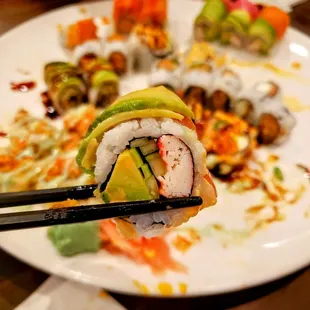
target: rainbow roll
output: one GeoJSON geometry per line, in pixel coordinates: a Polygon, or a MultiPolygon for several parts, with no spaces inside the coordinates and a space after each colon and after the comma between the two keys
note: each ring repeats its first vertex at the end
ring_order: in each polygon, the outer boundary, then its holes
{"type": "Polygon", "coordinates": [[[77,162],[85,172],[94,175],[99,185],[97,194],[106,202],[132,201],[186,197],[194,195],[200,195],[204,201],[202,206],[178,210],[150,213],[139,215],[115,219],[119,231],[127,237],[135,237],[140,234],[147,234],[154,230],[157,231],[163,228],[179,226],[191,217],[196,216],[200,209],[216,204],[216,190],[206,166],[206,151],[198,139],[192,119],[193,113],[181,100],[177,95],[163,87],[155,87],[134,92],[120,98],[101,114],[90,127],[77,155],[77,162]]]}

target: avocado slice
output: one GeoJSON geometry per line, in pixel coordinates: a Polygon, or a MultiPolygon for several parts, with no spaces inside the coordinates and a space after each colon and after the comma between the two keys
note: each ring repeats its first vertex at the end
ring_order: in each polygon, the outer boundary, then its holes
{"type": "Polygon", "coordinates": [[[100,70],[93,75],[91,79],[91,83],[93,87],[99,87],[102,83],[107,82],[113,82],[118,83],[119,79],[117,75],[113,72],[110,71],[100,70]]]}
{"type": "Polygon", "coordinates": [[[153,175],[150,169],[148,164],[143,164],[141,167],[142,172],[145,179],[146,179],[151,176],[153,175]]]}
{"type": "Polygon", "coordinates": [[[142,158],[137,149],[138,148],[131,148],[130,151],[131,155],[133,158],[136,164],[137,168],[141,168],[142,167],[144,163],[142,158]]]}
{"type": "Polygon", "coordinates": [[[261,41],[261,47],[259,51],[262,53],[268,53],[269,50],[273,45],[276,41],[276,33],[274,29],[268,22],[261,18],[258,18],[251,26],[248,33],[250,41],[249,45],[250,44],[254,41],[252,40],[257,40],[257,39],[261,41]]]}
{"type": "MultiPolygon", "coordinates": [[[[120,98],[103,112],[92,124],[89,128],[86,137],[82,143],[76,158],[78,164],[86,173],[93,174],[93,168],[86,167],[82,164],[85,153],[88,147],[89,142],[95,137],[99,143],[106,131],[122,122],[138,118],[170,118],[182,120],[184,115],[191,118],[194,118],[193,113],[178,96],[164,87],[163,86],[146,89],[130,93],[120,98]]],[[[94,153],[96,150],[92,150],[94,153]]]]}
{"type": "Polygon", "coordinates": [[[91,125],[88,130],[86,137],[90,135],[91,133],[100,123],[116,114],[124,112],[134,111],[148,109],[160,109],[169,110],[183,115],[194,119],[194,115],[192,111],[186,105],[176,94],[162,86],[145,89],[133,92],[121,97],[117,100],[99,116],[96,119],[91,125]]]}
{"type": "Polygon", "coordinates": [[[132,155],[129,149],[127,149],[119,155],[110,179],[103,193],[105,199],[113,202],[126,201],[149,200],[153,199],[146,184],[142,174],[136,164],[136,161],[132,155]]]}

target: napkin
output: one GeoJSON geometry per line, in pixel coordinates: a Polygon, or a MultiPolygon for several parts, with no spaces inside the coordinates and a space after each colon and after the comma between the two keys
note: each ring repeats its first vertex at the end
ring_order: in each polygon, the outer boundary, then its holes
{"type": "Polygon", "coordinates": [[[65,310],[70,309],[79,310],[83,310],[87,309],[92,310],[126,310],[108,294],[97,288],[79,283],[69,281],[53,276],[52,276],[35,292],[25,301],[14,310],[65,310]]]}

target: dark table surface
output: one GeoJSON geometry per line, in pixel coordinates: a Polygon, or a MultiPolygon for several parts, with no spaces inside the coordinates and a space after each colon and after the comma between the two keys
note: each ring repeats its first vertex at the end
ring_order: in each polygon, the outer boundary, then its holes
{"type": "MultiPolygon", "coordinates": [[[[187,309],[215,309],[252,310],[262,309],[267,310],[310,309],[310,296],[309,292],[310,284],[310,268],[300,271],[284,279],[256,288],[222,296],[166,300],[160,299],[136,297],[117,294],[112,295],[128,309],[135,309],[139,310],[150,309],[174,309],[178,310],[187,309]]],[[[17,260],[4,252],[0,248],[0,310],[9,310],[13,309],[32,293],[32,292],[49,276],[17,260]]],[[[89,1],[63,0],[0,0],[0,34],[29,19],[52,9],[68,4],[91,2],[89,1]]],[[[292,19],[292,25],[305,33],[310,34],[310,0],[305,3],[295,7],[291,15],[292,19]]]]}

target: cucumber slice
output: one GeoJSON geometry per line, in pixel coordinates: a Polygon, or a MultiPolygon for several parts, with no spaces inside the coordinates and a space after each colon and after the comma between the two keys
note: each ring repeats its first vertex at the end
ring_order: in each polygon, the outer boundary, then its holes
{"type": "Polygon", "coordinates": [[[165,175],[167,170],[166,167],[166,166],[163,160],[160,156],[159,153],[154,153],[147,156],[146,155],[146,160],[147,160],[150,166],[153,173],[156,177],[165,175]]]}
{"type": "Polygon", "coordinates": [[[159,199],[159,191],[157,182],[154,176],[152,175],[146,179],[145,178],[145,182],[149,190],[149,192],[153,199],[159,199]]]}
{"type": "Polygon", "coordinates": [[[143,155],[145,156],[150,154],[153,153],[158,150],[158,148],[156,142],[153,140],[149,140],[147,144],[140,147],[140,149],[143,155]]]}
{"type": "Polygon", "coordinates": [[[137,167],[140,168],[142,167],[144,163],[143,164],[143,160],[139,153],[139,152],[136,148],[132,148],[131,150],[130,148],[130,153],[134,160],[137,167]]]}
{"type": "Polygon", "coordinates": [[[108,194],[104,192],[102,192],[101,195],[102,200],[106,203],[110,203],[110,199],[108,194]]]}
{"type": "Polygon", "coordinates": [[[141,138],[133,140],[130,143],[130,147],[133,148],[135,148],[140,147],[145,145],[149,142],[148,138],[141,138]]]}
{"type": "Polygon", "coordinates": [[[153,175],[150,169],[148,164],[143,164],[141,168],[144,178],[146,179],[152,176],[153,175]]]}

